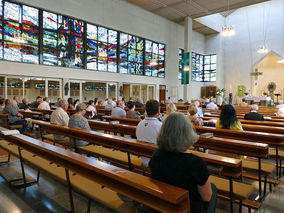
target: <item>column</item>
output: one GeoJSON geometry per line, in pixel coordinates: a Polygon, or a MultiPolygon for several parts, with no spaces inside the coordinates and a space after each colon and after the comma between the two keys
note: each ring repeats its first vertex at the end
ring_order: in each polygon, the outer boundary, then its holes
{"type": "Polygon", "coordinates": [[[191,86],[192,88],[191,81],[191,57],[192,45],[191,47],[192,41],[192,20],[190,17],[186,17],[184,23],[184,52],[190,52],[189,57],[189,67],[185,70],[189,72],[189,84],[185,84],[184,87],[184,101],[189,100],[190,100],[191,96],[191,86]]]}

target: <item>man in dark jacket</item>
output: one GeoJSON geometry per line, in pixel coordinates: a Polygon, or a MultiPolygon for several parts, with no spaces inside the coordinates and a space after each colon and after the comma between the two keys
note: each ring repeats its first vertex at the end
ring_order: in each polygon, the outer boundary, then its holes
{"type": "Polygon", "coordinates": [[[263,115],[262,115],[258,113],[257,114],[258,108],[259,107],[255,104],[254,104],[250,106],[250,113],[246,114],[244,118],[246,120],[251,120],[260,121],[264,121],[264,119],[263,115]]]}

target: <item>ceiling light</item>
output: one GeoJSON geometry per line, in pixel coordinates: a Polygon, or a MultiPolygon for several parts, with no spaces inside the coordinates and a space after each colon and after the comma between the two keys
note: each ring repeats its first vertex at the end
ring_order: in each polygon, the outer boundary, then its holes
{"type": "Polygon", "coordinates": [[[262,54],[268,53],[268,48],[264,45],[260,45],[258,51],[257,49],[257,53],[262,54]]]}
{"type": "Polygon", "coordinates": [[[225,37],[230,37],[234,35],[235,35],[235,31],[233,26],[231,25],[224,25],[222,28],[222,30],[221,35],[225,37]]]}

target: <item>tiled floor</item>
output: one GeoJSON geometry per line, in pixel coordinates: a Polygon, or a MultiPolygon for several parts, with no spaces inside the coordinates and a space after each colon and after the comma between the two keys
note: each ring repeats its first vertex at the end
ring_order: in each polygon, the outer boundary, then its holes
{"type": "MultiPolygon", "coordinates": [[[[58,182],[46,175],[42,174],[39,184],[28,187],[25,189],[17,189],[9,186],[7,182],[0,176],[0,213],[44,213],[53,212],[64,213],[69,211],[69,200],[67,187],[58,182]]],[[[284,212],[284,178],[283,178],[280,185],[274,188],[272,193],[269,194],[263,204],[260,210],[254,212],[265,213],[279,213],[284,212]]],[[[76,212],[81,213],[86,212],[87,204],[87,199],[77,193],[73,193],[76,211],[76,212]]],[[[228,202],[219,198],[217,205],[216,213],[222,213],[229,212],[229,207],[228,202]]],[[[111,211],[98,203],[93,202],[91,212],[102,213],[107,213],[111,211]]],[[[36,173],[31,167],[25,166],[26,170],[31,176],[35,177],[36,173]]],[[[9,164],[19,166],[19,163],[17,159],[13,158],[13,163],[9,164]]],[[[238,212],[238,206],[235,204],[235,212],[238,212]]],[[[243,212],[247,212],[247,208],[243,208],[243,212]]],[[[2,168],[8,165],[1,165],[2,168]]]]}

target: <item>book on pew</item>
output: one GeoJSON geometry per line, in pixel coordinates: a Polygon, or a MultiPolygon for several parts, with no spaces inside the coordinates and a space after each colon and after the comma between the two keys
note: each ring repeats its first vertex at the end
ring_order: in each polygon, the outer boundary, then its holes
{"type": "Polygon", "coordinates": [[[204,115],[213,115],[211,113],[205,112],[204,115]]]}
{"type": "Polygon", "coordinates": [[[111,121],[108,123],[113,124],[119,124],[119,121],[111,121]]]}
{"type": "Polygon", "coordinates": [[[211,138],[215,135],[214,134],[209,132],[208,133],[204,133],[200,134],[201,139],[202,138],[207,138],[205,139],[211,138]]]}
{"type": "Polygon", "coordinates": [[[14,135],[19,134],[21,133],[17,130],[4,130],[6,131],[2,131],[0,132],[4,135],[14,135]]]}
{"type": "Polygon", "coordinates": [[[270,117],[264,117],[264,119],[269,120],[273,118],[270,117]]]}
{"type": "Polygon", "coordinates": [[[216,124],[217,122],[217,120],[215,119],[210,119],[208,122],[216,124]]]}

